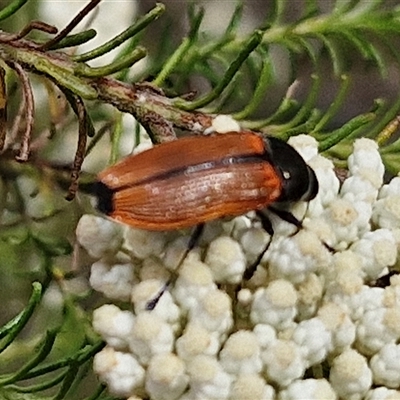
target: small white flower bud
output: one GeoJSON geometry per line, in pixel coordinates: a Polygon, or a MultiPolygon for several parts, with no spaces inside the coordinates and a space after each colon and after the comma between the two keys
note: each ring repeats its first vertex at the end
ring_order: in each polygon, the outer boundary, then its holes
{"type": "Polygon", "coordinates": [[[216,290],[217,286],[213,281],[211,272],[208,266],[200,261],[198,257],[192,256],[191,252],[183,263],[179,271],[179,276],[172,291],[175,298],[182,308],[186,311],[190,310],[193,308],[197,308],[199,302],[208,292],[216,290]]]}
{"type": "Polygon", "coordinates": [[[368,366],[367,360],[355,350],[350,349],[345,351],[335,358],[331,368],[329,380],[334,390],[340,398],[347,399],[356,399],[361,400],[370,388],[372,384],[372,373],[368,366]]]}
{"type": "Polygon", "coordinates": [[[199,301],[197,306],[189,311],[189,321],[201,325],[211,332],[215,332],[223,335],[230,331],[233,324],[232,307],[231,298],[224,292],[216,289],[206,293],[199,301]]]}
{"type": "Polygon", "coordinates": [[[232,382],[232,377],[223,370],[216,358],[204,355],[199,355],[190,361],[187,366],[188,372],[190,379],[190,391],[193,391],[194,398],[199,399],[222,400],[227,399],[229,395],[232,382]]]}
{"type": "Polygon", "coordinates": [[[188,384],[189,379],[185,372],[185,366],[182,360],[174,354],[170,353],[156,354],[150,361],[147,371],[145,387],[147,392],[150,396],[152,398],[160,400],[174,400],[179,398],[185,390],[188,384]]]}
{"type": "Polygon", "coordinates": [[[130,311],[122,311],[117,306],[110,304],[106,304],[93,311],[93,327],[96,332],[100,334],[103,339],[107,342],[107,344],[117,350],[125,350],[128,346],[129,336],[133,328],[135,317],[130,311]]]}
{"type": "Polygon", "coordinates": [[[212,121],[212,130],[213,130],[218,133],[236,132],[240,132],[241,128],[239,124],[233,117],[229,115],[225,115],[221,114],[214,117],[212,121]]]}
{"type": "Polygon", "coordinates": [[[292,341],[280,340],[276,340],[269,348],[262,353],[262,357],[268,378],[280,386],[286,386],[303,375],[307,367],[301,352],[301,348],[292,341]]]}
{"type": "Polygon", "coordinates": [[[269,348],[269,346],[277,340],[277,332],[271,325],[265,324],[258,324],[254,327],[253,331],[257,338],[257,340],[262,349],[265,350],[269,348]]]}
{"type": "Polygon", "coordinates": [[[325,326],[332,334],[332,344],[333,348],[331,350],[337,354],[350,347],[354,343],[356,335],[356,326],[349,316],[344,310],[344,308],[332,302],[327,302],[318,311],[318,316],[325,326]]]}
{"type": "Polygon", "coordinates": [[[291,283],[284,280],[276,280],[271,282],[267,288],[259,288],[255,293],[250,315],[251,321],[255,324],[261,323],[270,325],[278,329],[283,329],[293,324],[293,320],[296,315],[297,293],[294,287],[291,283]]]}
{"type": "Polygon", "coordinates": [[[400,400],[400,391],[396,390],[392,390],[385,387],[377,387],[379,388],[372,389],[368,392],[365,398],[365,400],[400,400]]]}
{"type": "Polygon", "coordinates": [[[137,356],[142,365],[147,365],[153,356],[157,354],[167,353],[172,352],[174,336],[171,326],[165,322],[155,314],[151,312],[141,312],[136,318],[129,342],[130,351],[137,356]]]}
{"type": "Polygon", "coordinates": [[[242,250],[238,242],[227,236],[221,236],[211,242],[206,252],[205,263],[210,267],[215,283],[238,283],[242,280],[242,276],[246,268],[246,260],[242,250]]]}
{"type": "MultiPolygon", "coordinates": [[[[147,310],[148,304],[156,298],[165,285],[165,282],[157,280],[147,280],[139,283],[133,287],[131,301],[134,306],[135,313],[138,314],[147,310]]],[[[168,289],[163,292],[155,307],[151,312],[169,324],[175,329],[180,329],[179,320],[181,316],[181,310],[174,301],[174,300],[169,290],[168,289]]]]}
{"type": "Polygon", "coordinates": [[[262,369],[262,364],[260,352],[260,347],[258,344],[256,335],[253,332],[244,330],[240,330],[230,335],[220,353],[220,362],[225,371],[231,374],[237,375],[242,374],[253,374],[260,373],[262,369]]]}
{"type": "Polygon", "coordinates": [[[272,400],[276,398],[274,388],[266,383],[264,379],[257,374],[242,374],[237,377],[237,379],[233,382],[229,399],[231,400],[246,399],[272,400]]]}
{"type": "Polygon", "coordinates": [[[385,386],[389,388],[395,389],[400,386],[400,366],[399,362],[400,356],[400,346],[394,343],[390,343],[382,347],[379,352],[374,355],[371,359],[370,364],[373,375],[373,379],[375,384],[385,386]]]}
{"type": "Polygon", "coordinates": [[[143,388],[145,372],[143,368],[131,354],[119,352],[110,347],[106,347],[94,356],[93,367],[96,374],[98,374],[101,381],[107,384],[108,389],[112,395],[120,397],[129,397],[134,391],[143,388]]]}
{"type": "MultiPolygon", "coordinates": [[[[382,180],[384,172],[384,166],[380,155],[378,150],[378,146],[376,142],[370,139],[365,138],[361,138],[356,140],[353,145],[353,150],[352,154],[348,157],[348,167],[351,175],[357,175],[362,176],[366,171],[370,171],[372,173],[376,173],[382,180]]],[[[369,172],[367,175],[371,175],[369,172]]]]}
{"type": "Polygon", "coordinates": [[[356,253],[361,257],[363,265],[363,271],[367,280],[374,280],[381,276],[386,267],[393,266],[397,258],[397,247],[394,236],[390,230],[386,229],[379,229],[372,232],[368,232],[351,246],[351,250],[356,253]]]}
{"type": "Polygon", "coordinates": [[[216,355],[220,348],[219,335],[214,332],[210,332],[198,323],[189,322],[182,336],[179,337],[176,342],[176,350],[179,357],[186,361],[188,361],[196,356],[201,354],[213,356],[216,355]]]}
{"type": "Polygon", "coordinates": [[[302,135],[293,136],[289,138],[288,143],[289,144],[296,149],[305,161],[308,161],[314,157],[318,155],[318,143],[316,139],[309,135],[301,134],[302,135]]]}
{"type": "Polygon", "coordinates": [[[334,165],[332,161],[319,155],[311,159],[309,163],[310,167],[314,170],[319,184],[318,196],[309,203],[309,215],[316,217],[320,215],[325,207],[329,205],[338,195],[340,183],[334,171],[334,165]]]}
{"type": "Polygon", "coordinates": [[[311,366],[322,362],[330,351],[332,350],[332,333],[325,325],[322,320],[317,317],[315,317],[308,320],[302,321],[296,326],[293,332],[292,340],[300,346],[303,356],[307,363],[307,366],[311,366]]]}
{"type": "Polygon", "coordinates": [[[87,251],[91,257],[98,259],[108,255],[113,255],[117,253],[121,247],[123,240],[123,227],[120,225],[103,218],[87,214],[82,216],[78,223],[76,230],[77,240],[87,251]]]}
{"type": "Polygon", "coordinates": [[[90,284],[93,289],[104,294],[107,298],[116,300],[127,301],[130,297],[132,289],[136,281],[133,274],[133,270],[134,268],[132,264],[123,264],[109,265],[101,260],[94,263],[91,268],[90,280],[90,284]]]}
{"type": "Polygon", "coordinates": [[[308,275],[318,270],[322,270],[326,268],[330,265],[331,255],[321,241],[314,232],[302,230],[293,236],[285,238],[281,237],[273,241],[268,252],[268,269],[271,277],[276,278],[283,278],[295,283],[300,283],[304,281],[308,275]]]}
{"type": "Polygon", "coordinates": [[[357,339],[356,343],[357,349],[364,354],[369,356],[374,354],[382,348],[386,344],[393,343],[400,339],[400,309],[394,308],[386,308],[383,307],[371,310],[365,312],[359,321],[357,327],[357,339]]]}
{"type": "Polygon", "coordinates": [[[316,400],[320,399],[327,400],[337,400],[337,395],[334,391],[329,382],[325,379],[306,379],[302,380],[297,380],[292,383],[284,390],[279,393],[279,400],[293,400],[312,399],[316,400]]]}
{"type": "Polygon", "coordinates": [[[166,242],[165,235],[163,232],[148,231],[140,229],[129,228],[125,232],[124,238],[125,240],[124,245],[127,250],[135,257],[142,260],[147,258],[151,255],[159,256],[163,250],[166,242]]]}

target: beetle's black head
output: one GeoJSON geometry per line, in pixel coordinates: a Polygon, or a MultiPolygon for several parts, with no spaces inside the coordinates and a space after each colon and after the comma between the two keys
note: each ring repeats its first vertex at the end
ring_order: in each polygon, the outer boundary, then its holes
{"type": "Polygon", "coordinates": [[[109,216],[114,210],[113,197],[114,191],[101,181],[97,181],[92,183],[86,187],[86,192],[87,192],[95,196],[97,201],[96,208],[101,212],[109,216]]]}
{"type": "Polygon", "coordinates": [[[266,140],[267,146],[270,150],[269,155],[272,164],[276,169],[282,178],[282,191],[280,197],[275,201],[280,202],[294,202],[302,200],[307,201],[312,200],[317,195],[319,186],[318,181],[314,172],[295,149],[285,142],[276,138],[270,137],[266,140]]]}

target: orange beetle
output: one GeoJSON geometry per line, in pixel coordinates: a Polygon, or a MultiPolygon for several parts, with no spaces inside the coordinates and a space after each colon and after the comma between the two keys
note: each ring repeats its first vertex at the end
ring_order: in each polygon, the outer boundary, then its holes
{"type": "Polygon", "coordinates": [[[129,156],[117,164],[106,169],[99,174],[95,189],[98,199],[97,208],[111,218],[134,227],[149,230],[168,230],[188,227],[226,216],[237,216],[252,210],[260,210],[276,203],[313,200],[318,191],[318,182],[314,172],[292,146],[276,138],[271,137],[265,138],[251,131],[243,131],[209,136],[192,136],[161,144],[136,155],[129,156]]]}

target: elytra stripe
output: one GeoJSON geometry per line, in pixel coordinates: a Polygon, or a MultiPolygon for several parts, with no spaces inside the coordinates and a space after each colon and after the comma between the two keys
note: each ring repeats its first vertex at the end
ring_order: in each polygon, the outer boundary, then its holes
{"type": "Polygon", "coordinates": [[[167,143],[163,143],[141,153],[127,157],[116,164],[107,168],[98,174],[98,179],[111,188],[115,190],[129,184],[140,182],[159,174],[167,173],[176,169],[184,169],[190,166],[217,161],[225,158],[234,157],[240,158],[253,155],[263,157],[268,150],[269,146],[262,138],[254,133],[248,132],[236,133],[219,134],[214,136],[205,136],[187,137],[167,143]]]}
{"type": "Polygon", "coordinates": [[[260,157],[260,155],[247,155],[243,157],[230,157],[215,161],[210,161],[199,164],[194,165],[190,165],[186,167],[173,169],[169,171],[154,175],[146,179],[141,180],[136,182],[132,184],[126,184],[115,189],[110,189],[114,192],[137,186],[143,185],[154,182],[160,180],[165,180],[183,174],[187,174],[190,180],[190,174],[199,172],[200,171],[207,171],[216,168],[231,165],[237,164],[252,163],[270,163],[263,158],[260,157]]]}

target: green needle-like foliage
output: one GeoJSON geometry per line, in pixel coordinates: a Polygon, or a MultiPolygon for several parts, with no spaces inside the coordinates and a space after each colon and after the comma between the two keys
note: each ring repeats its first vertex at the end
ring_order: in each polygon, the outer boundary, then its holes
{"type": "MultiPolygon", "coordinates": [[[[18,32],[3,30],[0,34],[0,278],[5,289],[0,298],[6,306],[0,332],[0,397],[6,399],[79,399],[94,354],[104,346],[90,327],[90,308],[94,303],[90,290],[83,290],[78,294],[66,288],[78,272],[73,268],[73,231],[82,210],[89,206],[84,198],[68,204],[64,198],[69,186],[69,200],[75,196],[79,176],[81,188],[91,183],[92,175],[80,172],[85,157],[108,158],[112,163],[118,159],[123,136],[123,116],[128,113],[136,119],[135,139],[140,138],[140,127],[144,127],[154,143],[174,139],[176,129],[197,135],[208,129],[215,114],[232,114],[242,127],[285,139],[307,132],[318,140],[320,151],[332,156],[339,167],[344,166],[352,141],[361,135],[377,139],[387,170],[394,175],[400,172],[400,139],[392,139],[399,124],[400,98],[393,100],[384,91],[349,117],[345,112],[357,78],[357,66],[361,65],[388,87],[387,81],[400,67],[400,7],[387,5],[381,0],[336,0],[330,10],[321,11],[317,0],[305,0],[300,14],[295,18],[290,14],[293,2],[286,0],[269,0],[265,19],[246,34],[242,33],[244,3],[239,2],[221,34],[204,30],[204,19],[210,11],[190,2],[187,11],[188,28],[177,43],[172,44],[169,35],[163,34],[157,49],[146,48],[146,38],[152,37],[155,26],[168,33],[166,6],[158,3],[148,13],[138,16],[127,29],[88,51],[80,52],[79,45],[90,42],[98,33],[90,27],[71,33],[78,23],[98,6],[99,0],[88,1],[84,9],[62,30],[30,16],[32,22],[18,32]],[[72,164],[54,158],[57,139],[71,136],[77,148],[72,164]],[[55,286],[62,295],[58,311],[46,309],[46,296],[55,286]],[[87,63],[116,49],[118,53],[111,62],[95,67],[87,63]],[[38,86],[45,89],[47,102],[39,102],[34,94],[38,86]],[[100,147],[107,137],[110,143],[106,157],[100,147]],[[299,84],[308,81],[302,95],[297,95],[299,84]],[[320,106],[328,91],[330,87],[328,106],[320,106]],[[145,59],[145,66],[138,68],[139,61],[145,59]],[[14,304],[9,298],[19,297],[14,304]]],[[[6,22],[22,14],[32,0],[13,0],[0,11],[0,21],[6,22]]],[[[110,399],[102,385],[96,385],[87,400],[110,399]]],[[[59,145],[58,155],[65,152],[59,145]]]]}

